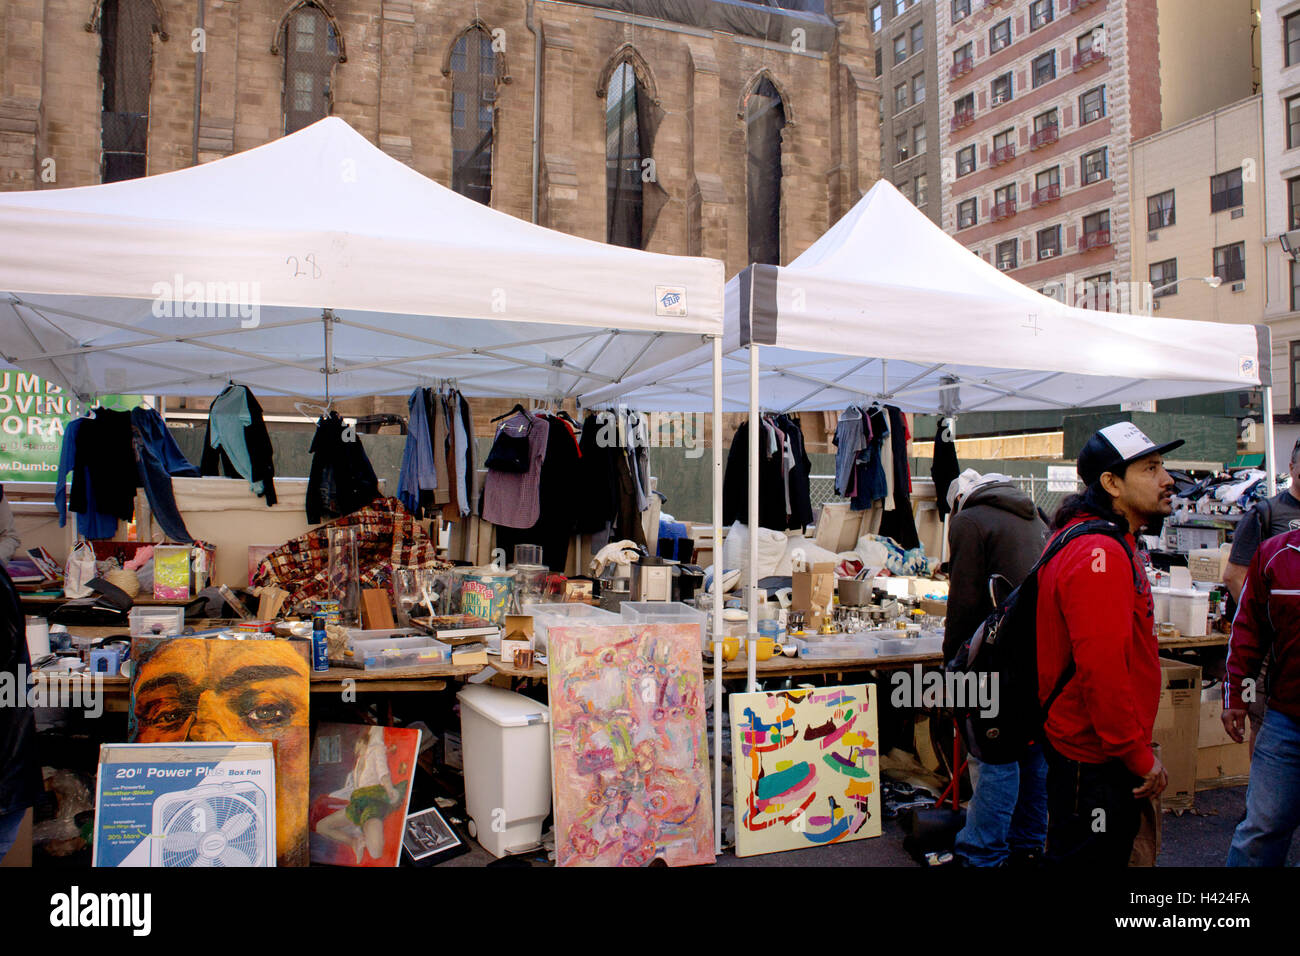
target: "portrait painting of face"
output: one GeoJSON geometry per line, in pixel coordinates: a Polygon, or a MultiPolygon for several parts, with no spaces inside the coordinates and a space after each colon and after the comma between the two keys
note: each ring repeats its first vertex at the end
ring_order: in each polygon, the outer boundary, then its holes
{"type": "Polygon", "coordinates": [[[309,649],[306,642],[281,640],[232,640],[197,638],[136,638],[132,644],[133,669],[131,690],[130,741],[143,743],[183,741],[269,741],[275,746],[277,866],[305,866],[308,862],[307,824],[309,781],[309,649]]]}

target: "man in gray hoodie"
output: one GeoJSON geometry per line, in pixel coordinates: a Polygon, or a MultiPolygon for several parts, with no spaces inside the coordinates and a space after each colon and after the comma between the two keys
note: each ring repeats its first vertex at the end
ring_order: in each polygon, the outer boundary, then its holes
{"type": "MultiPolygon", "coordinates": [[[[983,475],[967,468],[950,486],[949,555],[949,593],[943,652],[947,661],[969,639],[1001,600],[1022,582],[1043,550],[1048,530],[1031,499],[1004,475],[983,475]]],[[[997,866],[1031,861],[1041,853],[1047,833],[1046,762],[1037,744],[1019,763],[990,764],[968,757],[974,793],[967,809],[966,824],[957,836],[955,849],[960,864],[967,866],[997,866]]]]}

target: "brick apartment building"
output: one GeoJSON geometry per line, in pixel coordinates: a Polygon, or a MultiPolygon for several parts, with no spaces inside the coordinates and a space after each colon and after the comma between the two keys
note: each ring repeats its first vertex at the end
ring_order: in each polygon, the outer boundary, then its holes
{"type": "MultiPolygon", "coordinates": [[[[1134,275],[1131,262],[1130,143],[1254,92],[1250,56],[1251,0],[1178,6],[1165,0],[942,0],[938,7],[944,227],[972,250],[1029,286],[1074,305],[1132,310],[1131,282],[1147,280],[1147,274],[1134,275]]],[[[1241,186],[1226,179],[1219,185],[1223,198],[1241,186]]]]}
{"type": "Polygon", "coordinates": [[[881,168],[883,175],[937,224],[941,224],[939,135],[940,101],[936,95],[937,64],[935,0],[877,0],[870,4],[868,12],[874,38],[876,75],[880,78],[881,168]]]}
{"type": "Polygon", "coordinates": [[[329,114],[341,117],[378,146],[426,176],[519,218],[537,221],[570,234],[666,253],[717,257],[731,275],[752,261],[788,263],[830,227],[879,178],[879,105],[867,0],[804,2],[797,11],[755,2],[677,4],[654,0],[193,0],[11,0],[0,6],[0,188],[60,188],[173,171],[256,147],[329,114]]]}

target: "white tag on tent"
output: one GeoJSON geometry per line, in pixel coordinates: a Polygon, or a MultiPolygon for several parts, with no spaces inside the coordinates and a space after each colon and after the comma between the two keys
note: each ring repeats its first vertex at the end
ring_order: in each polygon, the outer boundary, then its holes
{"type": "Polygon", "coordinates": [[[656,286],[655,296],[656,316],[686,317],[688,313],[685,287],[669,286],[656,286]]]}

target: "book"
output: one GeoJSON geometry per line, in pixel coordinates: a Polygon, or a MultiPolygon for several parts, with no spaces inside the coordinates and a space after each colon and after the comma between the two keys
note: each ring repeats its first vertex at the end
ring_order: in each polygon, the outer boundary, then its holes
{"type": "Polygon", "coordinates": [[[487,619],[468,614],[434,616],[433,618],[411,616],[411,623],[424,629],[437,639],[448,644],[460,644],[477,641],[483,638],[495,636],[500,633],[500,626],[491,624],[487,619]]]}
{"type": "Polygon", "coordinates": [[[102,744],[97,779],[93,867],[268,867],[276,864],[275,785],[274,746],[271,742],[228,743],[180,742],[173,743],[102,744]]]}
{"type": "Polygon", "coordinates": [[[486,645],[482,643],[472,643],[453,648],[451,660],[453,666],[472,666],[477,665],[486,666],[488,662],[486,645]]]}

